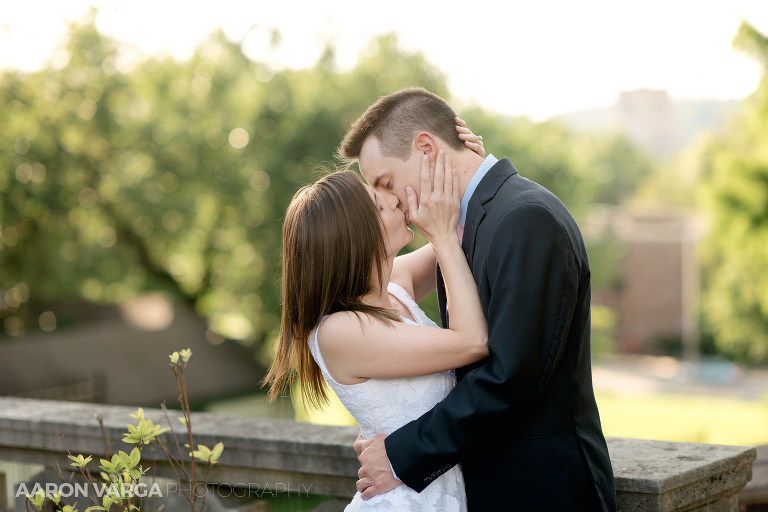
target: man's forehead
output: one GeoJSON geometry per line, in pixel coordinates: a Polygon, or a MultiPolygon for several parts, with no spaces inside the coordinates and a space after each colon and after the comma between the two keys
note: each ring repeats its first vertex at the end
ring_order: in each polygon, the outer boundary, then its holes
{"type": "Polygon", "coordinates": [[[374,161],[372,162],[368,161],[364,162],[362,158],[358,160],[358,166],[361,174],[368,184],[374,188],[377,188],[385,178],[391,174],[390,169],[386,168],[381,161],[374,161]]]}
{"type": "Polygon", "coordinates": [[[378,168],[371,163],[367,163],[367,165],[364,165],[362,160],[358,160],[358,167],[362,176],[366,182],[369,186],[373,186],[375,181],[380,180],[380,178],[385,172],[380,168],[378,168]]]}

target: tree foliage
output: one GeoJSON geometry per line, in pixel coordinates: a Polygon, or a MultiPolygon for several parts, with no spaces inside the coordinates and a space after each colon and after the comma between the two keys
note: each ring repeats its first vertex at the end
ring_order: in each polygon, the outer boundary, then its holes
{"type": "Polygon", "coordinates": [[[758,59],[765,70],[757,91],[746,100],[742,111],[725,133],[716,139],[707,147],[701,198],[703,208],[709,216],[709,230],[704,249],[705,281],[702,307],[705,325],[720,350],[742,360],[755,362],[768,360],[768,255],[768,145],[765,138],[768,132],[768,54],[768,38],[744,22],[733,44],[745,50],[758,59]]]}
{"type": "MultiPolygon", "coordinates": [[[[306,69],[273,69],[267,63],[248,60],[240,45],[217,32],[201,43],[186,62],[156,55],[129,62],[123,47],[96,31],[93,12],[72,27],[69,40],[46,67],[32,74],[5,70],[0,75],[0,139],[0,267],[0,323],[6,334],[18,335],[35,326],[43,309],[68,300],[116,303],[143,292],[159,290],[193,306],[217,334],[258,343],[275,334],[279,320],[279,264],[282,215],[296,189],[317,177],[319,168],[328,166],[347,127],[380,95],[418,84],[450,100],[445,76],[419,53],[405,52],[391,33],[374,39],[353,70],[336,70],[333,47],[329,45],[316,64],[306,69]]],[[[508,155],[525,176],[550,188],[578,215],[592,202],[621,202],[650,165],[622,139],[579,136],[556,124],[505,118],[470,107],[462,115],[498,157],[508,155]]]]}

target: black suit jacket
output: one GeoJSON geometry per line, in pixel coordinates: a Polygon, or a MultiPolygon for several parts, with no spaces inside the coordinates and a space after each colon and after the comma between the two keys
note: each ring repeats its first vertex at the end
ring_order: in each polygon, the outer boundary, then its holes
{"type": "MultiPolygon", "coordinates": [[[[473,511],[539,511],[616,510],[613,474],[594,396],[591,377],[590,344],[590,274],[586,250],[578,226],[562,203],[544,188],[520,176],[506,157],[493,166],[480,182],[469,203],[462,244],[476,282],[488,323],[490,356],[482,362],[457,370],[458,383],[448,396],[425,415],[392,433],[385,441],[388,456],[399,479],[418,492],[458,462],[463,466],[469,508],[473,511]]],[[[438,268],[438,290],[443,326],[448,326],[444,288],[438,268]]]]}

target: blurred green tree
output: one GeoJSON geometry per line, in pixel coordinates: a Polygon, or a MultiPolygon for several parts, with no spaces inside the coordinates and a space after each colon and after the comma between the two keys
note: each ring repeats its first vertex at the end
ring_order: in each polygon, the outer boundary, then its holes
{"type": "Polygon", "coordinates": [[[714,139],[704,150],[708,158],[701,160],[703,181],[700,197],[703,208],[709,216],[709,229],[703,250],[704,275],[702,305],[704,326],[720,351],[745,362],[765,362],[768,358],[768,147],[766,140],[768,128],[768,38],[744,22],[734,40],[734,46],[747,52],[759,61],[764,71],[759,87],[745,102],[739,115],[722,135],[714,139]]]}
{"type": "MultiPolygon", "coordinates": [[[[166,57],[139,57],[97,31],[94,11],[72,27],[68,41],[42,70],[30,74],[7,70],[0,73],[0,144],[0,268],[0,323],[5,334],[18,335],[41,322],[40,313],[53,304],[77,300],[114,304],[139,293],[160,290],[193,307],[218,335],[256,344],[275,336],[279,321],[279,272],[281,219],[294,191],[334,164],[335,151],[347,128],[377,97],[407,86],[421,85],[451,101],[444,74],[420,54],[403,51],[395,35],[386,34],[373,39],[353,70],[336,70],[333,46],[329,44],[315,65],[302,70],[276,69],[246,57],[240,45],[217,32],[201,43],[186,62],[166,57]]],[[[524,176],[549,187],[579,216],[594,202],[622,202],[649,164],[621,139],[576,135],[555,122],[533,123],[524,119],[505,118],[469,106],[462,115],[497,156],[509,156],[524,176]]],[[[434,300],[427,300],[429,313],[437,317],[434,300]]],[[[418,236],[408,251],[425,242],[418,236]]]]}
{"type": "Polygon", "coordinates": [[[118,302],[143,291],[162,290],[191,305],[208,320],[213,331],[227,337],[259,341],[277,328],[279,319],[278,265],[282,214],[296,189],[316,177],[330,160],[349,123],[378,95],[416,82],[445,95],[445,77],[419,54],[403,54],[394,35],[373,40],[371,54],[352,73],[335,72],[331,47],[312,69],[276,71],[246,58],[239,45],[214,32],[187,62],[155,57],[128,64],[116,43],[97,33],[94,12],[72,27],[69,42],[42,71],[29,74],[7,71],[0,76],[0,92],[5,108],[0,116],[0,135],[5,144],[0,163],[5,170],[0,179],[0,250],[3,330],[16,336],[36,323],[40,304],[77,299],[93,302],[118,302]]]}

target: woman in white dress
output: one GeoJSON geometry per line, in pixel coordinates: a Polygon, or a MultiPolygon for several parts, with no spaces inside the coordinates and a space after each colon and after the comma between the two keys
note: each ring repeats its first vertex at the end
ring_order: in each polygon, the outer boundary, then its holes
{"type": "MultiPolygon", "coordinates": [[[[352,171],[335,172],[298,191],[287,210],[283,228],[282,319],[276,358],[266,378],[272,400],[297,377],[304,400],[314,407],[327,403],[325,380],[359,424],[363,438],[391,432],[423,414],[446,396],[456,383],[452,370],[487,357],[487,326],[475,284],[456,234],[460,203],[457,173],[442,152],[434,163],[425,155],[421,165],[422,180],[418,208],[415,191],[408,190],[408,216],[398,209],[398,199],[394,195],[375,192],[352,171]],[[435,289],[435,260],[440,264],[446,285],[451,329],[439,329],[419,308],[416,302],[435,289]],[[395,256],[414,237],[408,226],[409,218],[431,243],[399,258],[395,256]]],[[[466,511],[466,500],[460,466],[455,466],[418,493],[403,485],[365,502],[357,492],[346,511],[466,511]]],[[[464,141],[473,136],[467,128],[458,127],[464,141]]],[[[470,141],[467,145],[480,153],[483,149],[470,141]]]]}

